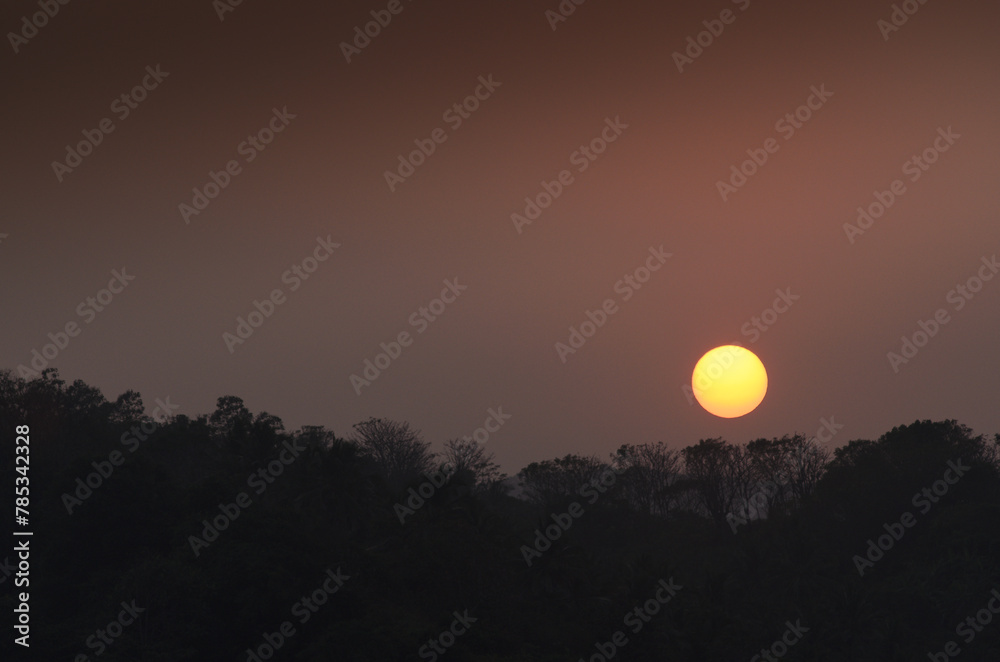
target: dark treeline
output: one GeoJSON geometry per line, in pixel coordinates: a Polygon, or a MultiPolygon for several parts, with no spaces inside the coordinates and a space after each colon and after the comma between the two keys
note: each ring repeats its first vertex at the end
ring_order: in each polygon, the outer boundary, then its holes
{"type": "Polygon", "coordinates": [[[318,426],[288,432],[277,416],[250,413],[238,397],[220,397],[215,412],[193,418],[171,413],[169,402],[148,403],[132,390],[111,401],[80,380],[67,384],[51,369],[31,381],[0,371],[0,429],[6,444],[4,491],[14,486],[13,441],[16,425],[31,426],[31,585],[17,590],[7,570],[1,573],[3,610],[9,620],[21,590],[31,590],[31,660],[229,661],[266,660],[385,662],[443,659],[447,662],[808,660],[812,662],[947,660],[946,645],[965,662],[1000,660],[1000,602],[992,592],[1000,588],[1000,434],[988,439],[953,421],[921,421],[892,429],[877,440],[853,440],[837,449],[800,435],[735,444],[710,438],[676,451],[664,444],[615,442],[608,458],[573,455],[530,464],[513,481],[502,474],[487,446],[453,440],[439,453],[406,423],[374,418],[358,423],[344,438],[318,426]]]}

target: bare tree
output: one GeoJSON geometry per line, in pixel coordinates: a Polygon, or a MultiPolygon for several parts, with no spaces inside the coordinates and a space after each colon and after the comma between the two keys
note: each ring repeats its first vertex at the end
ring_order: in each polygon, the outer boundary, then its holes
{"type": "Polygon", "coordinates": [[[674,487],[680,475],[681,457],[679,451],[669,450],[662,441],[655,444],[622,445],[612,457],[613,463],[621,474],[621,484],[622,494],[632,507],[641,512],[658,515],[665,515],[676,506],[676,495],[674,487]]]}
{"type": "Polygon", "coordinates": [[[698,444],[684,448],[681,452],[685,465],[685,483],[691,491],[695,499],[695,503],[715,521],[720,524],[725,523],[727,516],[734,506],[738,498],[750,496],[751,492],[749,486],[752,482],[745,455],[741,448],[730,445],[720,438],[700,440],[698,444]]]}
{"type": "Polygon", "coordinates": [[[770,439],[761,438],[749,442],[746,448],[756,485],[755,493],[751,496],[749,504],[742,504],[739,515],[749,519],[761,519],[769,514],[785,508],[791,499],[790,476],[792,469],[792,452],[791,439],[786,436],[780,439],[776,438],[770,439]]]}
{"type": "Polygon", "coordinates": [[[411,429],[408,423],[378,418],[370,418],[353,426],[355,432],[352,439],[360,446],[363,456],[370,458],[379,468],[391,489],[399,489],[422,474],[432,471],[436,455],[430,451],[430,444],[423,440],[419,431],[411,429]]]}
{"type": "Polygon", "coordinates": [[[518,475],[522,483],[526,497],[545,506],[555,503],[567,496],[576,495],[581,487],[585,484],[599,478],[608,469],[608,465],[591,456],[567,455],[565,457],[531,463],[520,471],[518,475]]]}
{"type": "Polygon", "coordinates": [[[828,459],[828,453],[813,441],[801,435],[787,436],[781,438],[759,439],[750,442],[746,448],[752,470],[754,489],[747,508],[750,518],[761,518],[787,509],[800,502],[811,493],[822,476],[828,459]]]}
{"type": "Polygon", "coordinates": [[[790,447],[791,453],[789,471],[789,487],[796,502],[800,502],[812,492],[824,474],[830,458],[829,451],[819,446],[815,438],[807,439],[801,435],[797,435],[791,439],[790,447]]]}
{"type": "Polygon", "coordinates": [[[745,446],[735,445],[731,447],[729,462],[726,465],[725,477],[731,500],[728,510],[732,511],[736,504],[749,503],[759,489],[759,479],[753,467],[751,454],[745,446]]]}
{"type": "Polygon", "coordinates": [[[499,466],[495,461],[493,452],[487,453],[482,444],[472,440],[453,439],[445,443],[444,459],[453,467],[456,474],[467,472],[471,475],[475,485],[480,488],[487,489],[494,484],[507,478],[506,474],[502,473],[499,466]]]}

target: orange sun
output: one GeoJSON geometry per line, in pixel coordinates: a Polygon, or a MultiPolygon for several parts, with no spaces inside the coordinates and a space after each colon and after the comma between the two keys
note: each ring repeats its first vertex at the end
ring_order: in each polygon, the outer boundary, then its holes
{"type": "Polygon", "coordinates": [[[697,362],[692,375],[692,386],[695,397],[704,409],[717,416],[725,418],[740,417],[754,410],[764,398],[767,390],[767,373],[761,361],[753,352],[737,345],[725,345],[710,350],[697,362]]]}

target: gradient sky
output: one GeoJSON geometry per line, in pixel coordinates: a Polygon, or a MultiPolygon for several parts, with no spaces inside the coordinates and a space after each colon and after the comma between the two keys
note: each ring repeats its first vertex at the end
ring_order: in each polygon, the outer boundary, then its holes
{"type": "MultiPolygon", "coordinates": [[[[82,328],[52,362],[65,380],[84,379],[112,398],[128,388],[140,390],[147,405],[168,396],[188,415],[211,412],[219,395],[238,394],[252,411],[280,415],[288,428],[324,424],[342,436],[368,415],[409,421],[434,444],[472,433],[498,405],[511,417],[487,444],[507,471],[570,452],[607,455],[622,444],[662,441],[679,448],[716,435],[735,442],[796,432],[812,435],[830,416],[842,426],[831,446],[919,419],[954,418],[985,434],[1000,431],[1000,278],[989,282],[958,311],[947,295],[1000,250],[998,164],[1000,141],[1000,9],[991,3],[928,1],[886,40],[878,25],[894,11],[888,2],[801,3],[793,0],[683,3],[589,1],[552,29],[545,13],[559,2],[409,2],[348,64],[340,47],[387,2],[244,2],[220,19],[210,0],[134,3],[68,3],[15,52],[8,36],[0,54],[3,125],[0,267],[0,365],[16,369],[71,321],[82,328]],[[681,388],[704,351],[731,342],[745,343],[765,362],[771,386],[760,408],[741,419],[722,420],[689,403],[681,388]],[[619,311],[564,364],[554,347],[609,297],[619,311]],[[390,192],[383,174],[440,126],[448,137],[411,177],[390,192]],[[348,380],[403,330],[414,342],[359,396],[348,380]],[[949,322],[896,373],[886,357],[940,308],[949,312],[949,322]],[[222,337],[278,287],[286,301],[232,354],[222,337]],[[185,224],[178,207],[235,158],[242,169],[208,207],[185,224]],[[575,181],[520,234],[510,218],[566,168],[575,181]],[[852,245],[843,228],[898,178],[907,191],[852,245]],[[60,182],[51,166],[106,117],[116,128],[60,182]],[[716,183],[772,137],[779,149],[724,202],[716,183]],[[614,286],[660,245],[673,256],[626,302],[614,286]],[[319,235],[341,245],[295,292],[281,274],[312,253],[319,235]],[[673,56],[727,8],[736,18],[680,73],[673,56]],[[583,173],[570,162],[572,153],[599,135],[608,117],[629,125],[583,173]],[[408,320],[455,278],[468,289],[419,335],[408,320]],[[902,168],[949,127],[961,137],[914,183],[902,168]],[[238,147],[284,107],[296,117],[249,163],[238,147]],[[135,278],[99,315],[81,316],[76,309],[124,267],[135,278]],[[741,331],[786,288],[801,298],[756,340],[741,331]],[[501,84],[453,131],[442,113],[475,91],[481,75],[501,84]],[[122,120],[111,105],[157,66],[169,74],[122,120]],[[775,123],[805,103],[815,85],[833,93],[788,140],[775,123]]],[[[22,17],[39,11],[36,1],[5,2],[0,19],[4,33],[22,30],[22,17]]]]}

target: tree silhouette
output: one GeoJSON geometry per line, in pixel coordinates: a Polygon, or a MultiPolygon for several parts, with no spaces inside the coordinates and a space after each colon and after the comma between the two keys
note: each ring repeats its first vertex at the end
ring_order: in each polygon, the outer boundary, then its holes
{"type": "Polygon", "coordinates": [[[395,491],[433,469],[435,454],[430,451],[430,444],[422,439],[419,432],[410,428],[408,423],[402,423],[386,419],[372,417],[353,426],[354,430],[353,440],[359,445],[364,456],[374,461],[391,490],[395,491]]]}
{"type": "Polygon", "coordinates": [[[675,485],[680,477],[682,468],[682,459],[679,451],[669,449],[662,441],[655,444],[623,444],[612,456],[613,462],[621,474],[622,495],[633,509],[653,515],[665,516],[678,505],[678,496],[675,485]]]}
{"type": "Polygon", "coordinates": [[[446,442],[444,448],[443,458],[454,470],[457,475],[467,472],[470,476],[475,486],[483,490],[491,490],[494,486],[507,478],[495,461],[493,453],[486,451],[483,445],[473,440],[452,439],[446,442]]]}
{"type": "MultiPolygon", "coordinates": [[[[815,442],[796,435],[734,444],[711,438],[678,450],[664,444],[616,443],[611,464],[576,454],[532,463],[519,472],[526,499],[470,488],[477,466],[496,477],[492,454],[459,442],[444,444],[444,459],[463,467],[449,477],[435,472],[437,457],[408,424],[381,419],[363,420],[346,440],[317,425],[289,432],[274,415],[251,413],[238,397],[224,397],[211,415],[180,415],[159,422],[137,447],[120,442],[146,417],[139,394],[129,390],[111,401],[83,382],[65,383],[53,369],[30,381],[0,370],[0,425],[31,427],[31,523],[38,528],[31,554],[32,654],[39,659],[75,659],[130,599],[145,610],[100,656],[101,661],[253,660],[246,652],[275,639],[284,621],[292,619],[297,633],[264,657],[311,661],[338,658],[360,661],[413,660],[424,645],[449,629],[457,610],[478,619],[439,659],[457,661],[534,662],[592,658],[622,628],[629,643],[617,649],[615,660],[698,662],[752,658],[798,619],[811,630],[781,659],[886,661],[921,660],[956,638],[956,624],[980,613],[1000,583],[1000,437],[978,435],[954,421],[920,421],[894,428],[875,440],[852,440],[829,459],[815,442]],[[300,623],[290,611],[339,566],[351,579],[300,623]],[[623,627],[622,616],[653,605],[657,588],[670,577],[683,587],[670,603],[642,619],[641,632],[623,627]],[[773,499],[757,517],[734,529],[724,519],[750,489],[773,499]],[[613,465],[616,479],[596,502],[581,495],[580,488],[606,476],[613,465]],[[188,541],[192,535],[212,539],[196,557],[188,541]],[[66,494],[81,501],[69,514],[64,505],[66,494]],[[528,566],[522,548],[539,551],[528,566]],[[263,469],[269,481],[249,483],[263,469]],[[412,510],[401,524],[398,507],[412,510]]],[[[962,646],[962,661],[1000,660],[1000,630],[986,625],[962,646]]],[[[0,608],[13,613],[19,596],[3,578],[6,559],[0,553],[0,608]]],[[[19,476],[7,462],[7,485],[19,476]]]]}
{"type": "Polygon", "coordinates": [[[540,505],[550,505],[558,503],[569,496],[575,495],[582,486],[596,479],[609,467],[595,457],[570,454],[560,458],[531,463],[518,473],[526,496],[540,505]]]}
{"type": "Polygon", "coordinates": [[[720,525],[725,524],[727,514],[733,509],[735,501],[740,497],[749,497],[752,493],[753,478],[749,471],[749,465],[741,449],[730,445],[720,438],[702,440],[694,446],[686,447],[681,451],[685,466],[685,478],[683,483],[695,497],[697,503],[710,518],[720,525]]]}

